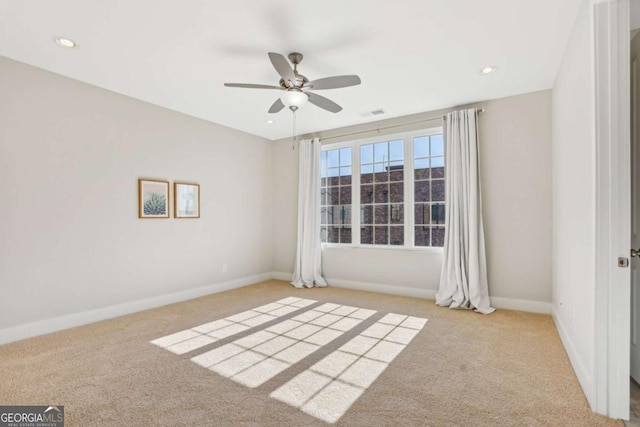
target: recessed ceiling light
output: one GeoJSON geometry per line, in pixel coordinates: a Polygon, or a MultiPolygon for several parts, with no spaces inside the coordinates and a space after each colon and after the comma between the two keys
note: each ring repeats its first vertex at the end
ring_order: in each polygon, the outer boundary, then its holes
{"type": "Polygon", "coordinates": [[[484,67],[481,71],[482,74],[490,74],[496,71],[496,67],[490,66],[484,67]]]}
{"type": "Polygon", "coordinates": [[[276,123],[272,120],[267,120],[266,123],[269,124],[273,124],[276,123]]]}
{"type": "Polygon", "coordinates": [[[76,48],[77,46],[76,42],[70,39],[62,37],[56,37],[54,40],[59,46],[67,48],[76,48]]]}

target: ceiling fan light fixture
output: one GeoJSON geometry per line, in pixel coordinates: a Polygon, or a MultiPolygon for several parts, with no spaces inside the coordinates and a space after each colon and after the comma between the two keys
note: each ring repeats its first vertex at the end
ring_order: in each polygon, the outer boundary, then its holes
{"type": "Polygon", "coordinates": [[[285,106],[290,108],[293,107],[296,109],[302,106],[308,102],[308,95],[304,93],[299,89],[295,88],[291,88],[286,90],[281,97],[281,101],[285,106]]]}

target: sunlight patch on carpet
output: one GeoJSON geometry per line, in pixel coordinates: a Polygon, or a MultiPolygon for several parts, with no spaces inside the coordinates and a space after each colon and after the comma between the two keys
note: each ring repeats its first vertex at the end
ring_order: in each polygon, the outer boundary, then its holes
{"type": "Polygon", "coordinates": [[[184,354],[247,330],[287,315],[318,302],[314,300],[289,297],[221,319],[201,325],[153,340],[151,343],[177,354],[184,354]]]}
{"type": "Polygon", "coordinates": [[[375,313],[377,311],[327,303],[269,327],[192,358],[192,362],[248,387],[254,388],[263,384],[294,364],[298,362],[347,332],[375,313]]]}
{"type": "Polygon", "coordinates": [[[271,393],[271,397],[295,407],[310,415],[330,423],[338,421],[342,416],[361,395],[402,351],[420,331],[426,323],[427,319],[390,313],[339,348],[271,393]]]}
{"type": "MultiPolygon", "coordinates": [[[[252,333],[190,358],[197,365],[250,388],[259,387],[302,360],[358,326],[378,311],[333,303],[326,303],[312,307],[318,301],[291,297],[277,301],[153,340],[151,343],[177,354],[185,354],[234,335],[271,323],[252,333]],[[277,323],[273,321],[288,315],[294,316],[277,323]],[[291,314],[303,309],[298,315],[291,314]]],[[[340,346],[335,344],[332,352],[307,369],[285,382],[270,393],[271,397],[299,409],[307,414],[329,423],[337,422],[407,346],[426,324],[427,319],[388,312],[375,323],[361,326],[359,334],[340,346]]]]}

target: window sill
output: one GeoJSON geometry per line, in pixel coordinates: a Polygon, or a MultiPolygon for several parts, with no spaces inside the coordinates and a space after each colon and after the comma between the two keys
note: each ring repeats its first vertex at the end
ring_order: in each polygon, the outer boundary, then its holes
{"type": "Polygon", "coordinates": [[[327,248],[328,249],[355,250],[372,250],[393,251],[414,252],[418,252],[438,254],[443,254],[443,247],[413,247],[393,246],[359,245],[334,244],[330,243],[322,243],[321,245],[323,249],[327,248]]]}

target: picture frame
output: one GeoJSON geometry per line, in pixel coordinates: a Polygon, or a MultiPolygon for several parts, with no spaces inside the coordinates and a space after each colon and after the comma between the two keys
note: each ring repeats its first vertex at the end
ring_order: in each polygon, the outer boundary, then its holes
{"type": "Polygon", "coordinates": [[[200,185],[194,183],[174,182],[174,218],[181,219],[195,219],[200,218],[200,185]]]}
{"type": "Polygon", "coordinates": [[[141,219],[164,219],[170,217],[170,185],[169,181],[146,179],[138,179],[138,217],[141,219]]]}

